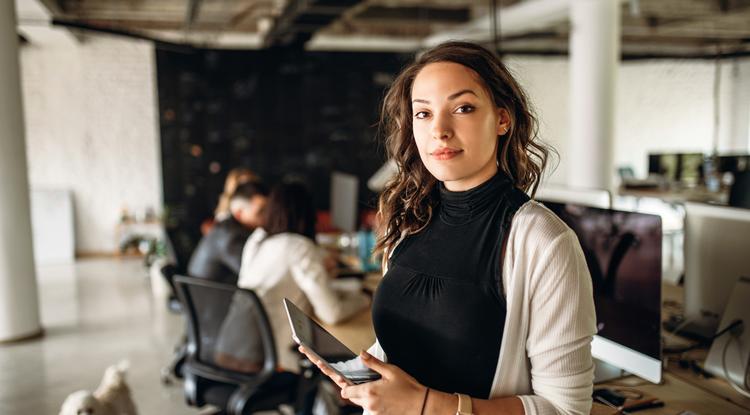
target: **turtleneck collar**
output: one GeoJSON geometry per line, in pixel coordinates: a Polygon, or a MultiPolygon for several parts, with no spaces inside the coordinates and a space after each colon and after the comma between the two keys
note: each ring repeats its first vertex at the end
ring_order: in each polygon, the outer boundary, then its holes
{"type": "Polygon", "coordinates": [[[444,184],[441,182],[439,186],[440,200],[441,205],[440,216],[445,222],[452,224],[460,224],[468,222],[479,216],[497,203],[512,186],[510,179],[503,173],[499,171],[496,175],[483,183],[471,189],[464,191],[451,191],[445,188],[444,184]]]}

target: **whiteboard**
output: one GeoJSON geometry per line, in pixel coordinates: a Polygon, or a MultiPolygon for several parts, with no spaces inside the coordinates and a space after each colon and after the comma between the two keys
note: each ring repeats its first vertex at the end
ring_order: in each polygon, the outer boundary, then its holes
{"type": "Polygon", "coordinates": [[[31,211],[34,255],[36,264],[48,264],[73,263],[75,259],[75,245],[74,216],[72,194],[71,190],[61,189],[31,189],[31,211]]]}

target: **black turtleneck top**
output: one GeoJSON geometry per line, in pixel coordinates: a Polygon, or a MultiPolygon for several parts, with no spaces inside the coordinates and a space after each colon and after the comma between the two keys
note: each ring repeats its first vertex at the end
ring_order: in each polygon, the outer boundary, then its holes
{"type": "Polygon", "coordinates": [[[506,307],[502,287],[502,260],[503,238],[508,232],[513,215],[529,198],[525,193],[515,188],[505,174],[499,173],[488,181],[468,191],[450,192],[440,184],[438,205],[429,224],[419,233],[406,237],[395,249],[389,261],[389,268],[376,292],[373,303],[373,322],[377,337],[390,362],[407,372],[424,385],[441,391],[462,393],[479,398],[489,398],[498,360],[506,315],[506,307]]]}

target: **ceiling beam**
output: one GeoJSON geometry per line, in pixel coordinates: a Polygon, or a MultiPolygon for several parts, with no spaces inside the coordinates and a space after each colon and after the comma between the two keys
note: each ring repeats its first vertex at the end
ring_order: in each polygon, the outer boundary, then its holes
{"type": "Polygon", "coordinates": [[[161,40],[144,34],[125,29],[110,27],[101,27],[82,22],[53,18],[51,25],[68,28],[71,32],[80,31],[85,32],[87,31],[129,38],[154,42],[157,47],[179,51],[181,52],[192,51],[194,48],[190,45],[167,42],[161,40]]]}
{"type": "Polygon", "coordinates": [[[319,30],[341,17],[343,13],[363,0],[289,0],[282,12],[264,38],[264,47],[287,47],[292,46],[301,48],[319,30]]]}

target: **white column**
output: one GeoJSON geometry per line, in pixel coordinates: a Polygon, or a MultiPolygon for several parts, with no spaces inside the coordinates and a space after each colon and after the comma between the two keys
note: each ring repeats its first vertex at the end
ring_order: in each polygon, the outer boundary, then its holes
{"type": "Polygon", "coordinates": [[[0,342],[20,339],[36,335],[41,332],[38,303],[38,296],[33,257],[29,193],[19,65],[19,50],[14,1],[0,1],[0,92],[0,175],[0,342]]]}
{"type": "Polygon", "coordinates": [[[567,184],[571,187],[612,189],[614,176],[613,155],[616,80],[620,52],[620,2],[616,0],[571,0],[570,18],[571,22],[570,49],[570,88],[571,94],[569,111],[571,116],[570,145],[565,153],[560,156],[567,158],[568,173],[567,184]]]}
{"type": "Polygon", "coordinates": [[[726,68],[722,73],[722,89],[719,113],[719,153],[750,153],[750,59],[738,58],[722,61],[722,67],[726,68]]]}

